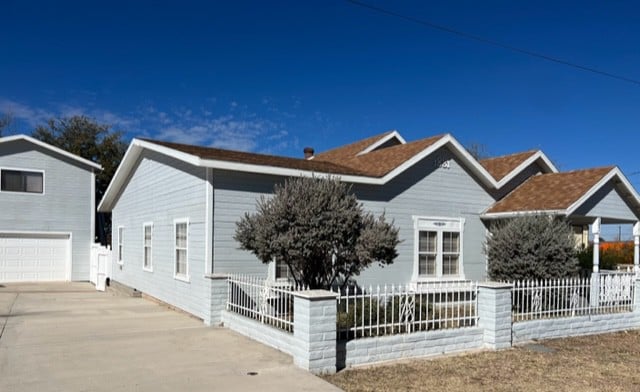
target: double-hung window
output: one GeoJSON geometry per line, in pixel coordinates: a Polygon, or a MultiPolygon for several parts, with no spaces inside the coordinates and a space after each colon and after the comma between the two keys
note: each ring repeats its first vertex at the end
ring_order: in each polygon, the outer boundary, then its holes
{"type": "Polygon", "coordinates": [[[124,228],[123,226],[119,226],[117,232],[117,263],[119,264],[123,264],[123,248],[124,232],[124,228]]]}
{"type": "Polygon", "coordinates": [[[464,218],[441,218],[415,217],[415,263],[414,276],[418,279],[442,278],[463,279],[463,236],[464,218]]]}
{"type": "Polygon", "coordinates": [[[275,261],[275,278],[278,279],[289,279],[291,278],[291,274],[288,265],[284,262],[275,261]]]}
{"type": "Polygon", "coordinates": [[[13,169],[0,169],[0,191],[13,192],[29,193],[44,194],[44,173],[40,171],[17,170],[13,169]]]}
{"type": "Polygon", "coordinates": [[[147,271],[152,271],[152,243],[153,223],[144,223],[143,226],[143,269],[147,271]]]}
{"type": "Polygon", "coordinates": [[[188,271],[188,228],[189,224],[187,219],[182,219],[174,221],[174,229],[175,269],[175,275],[176,279],[188,281],[189,280],[188,271]]]}

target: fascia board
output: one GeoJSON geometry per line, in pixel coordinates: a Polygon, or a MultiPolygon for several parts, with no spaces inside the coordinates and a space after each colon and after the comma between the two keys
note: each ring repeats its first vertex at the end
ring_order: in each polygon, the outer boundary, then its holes
{"type": "Polygon", "coordinates": [[[7,142],[23,140],[41,147],[66,157],[79,162],[96,169],[102,170],[102,166],[96,163],[64,150],[26,135],[14,135],[0,138],[0,144],[7,142]]]}

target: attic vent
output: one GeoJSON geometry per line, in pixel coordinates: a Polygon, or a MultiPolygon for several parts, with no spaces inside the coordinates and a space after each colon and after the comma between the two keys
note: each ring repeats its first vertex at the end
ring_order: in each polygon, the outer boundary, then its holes
{"type": "Polygon", "coordinates": [[[303,151],[304,153],[304,158],[306,159],[310,159],[314,157],[314,149],[311,147],[305,147],[303,151]]]}

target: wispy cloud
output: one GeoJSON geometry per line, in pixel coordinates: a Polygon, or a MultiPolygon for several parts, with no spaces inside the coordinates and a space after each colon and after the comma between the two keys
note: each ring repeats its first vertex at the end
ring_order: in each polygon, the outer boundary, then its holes
{"type": "Polygon", "coordinates": [[[210,99],[199,106],[162,109],[152,104],[141,106],[128,113],[120,113],[106,109],[98,108],[94,105],[49,104],[46,109],[38,108],[8,99],[0,98],[0,113],[11,113],[15,120],[21,122],[32,130],[35,126],[45,123],[49,118],[68,117],[78,115],[90,117],[101,123],[112,125],[115,129],[122,130],[131,137],[147,137],[161,140],[244,151],[254,151],[268,153],[278,153],[298,144],[297,138],[290,138],[286,125],[287,116],[282,116],[278,111],[272,110],[271,101],[266,109],[262,106],[263,116],[250,110],[248,106],[234,101],[221,105],[214,99],[210,99]]]}
{"type": "Polygon", "coordinates": [[[9,114],[16,120],[23,121],[32,127],[45,121],[54,116],[54,113],[47,110],[37,108],[33,108],[27,105],[7,99],[0,98],[0,114],[9,114]]]}

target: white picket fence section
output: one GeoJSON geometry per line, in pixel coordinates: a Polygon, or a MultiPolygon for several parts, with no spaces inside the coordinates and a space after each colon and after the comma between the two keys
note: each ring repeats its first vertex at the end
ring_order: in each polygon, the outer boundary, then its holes
{"type": "Polygon", "coordinates": [[[337,317],[339,338],[346,340],[433,330],[476,326],[478,321],[477,308],[477,284],[473,282],[439,282],[417,287],[410,285],[388,285],[372,287],[365,289],[348,287],[341,291],[337,290],[338,312],[337,317]]]}
{"type": "Polygon", "coordinates": [[[635,273],[619,272],[613,272],[595,275],[588,278],[513,281],[512,298],[512,313],[513,321],[520,321],[537,319],[571,317],[583,315],[629,312],[633,310],[635,279],[635,273]]]}
{"type": "Polygon", "coordinates": [[[101,291],[105,291],[106,287],[106,279],[112,277],[112,253],[111,249],[100,244],[92,244],[90,251],[90,274],[89,281],[95,285],[97,290],[101,291]]]}
{"type": "Polygon", "coordinates": [[[270,281],[263,277],[244,275],[229,275],[228,280],[228,291],[226,309],[230,311],[288,332],[293,332],[293,325],[294,303],[293,292],[306,289],[305,287],[286,281],[270,281]]]}

